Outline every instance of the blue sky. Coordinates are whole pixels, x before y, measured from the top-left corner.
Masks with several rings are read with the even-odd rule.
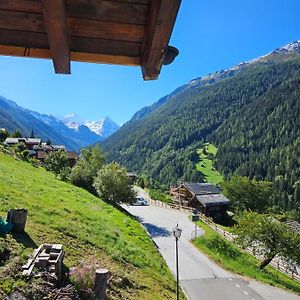
[[[154,102],[190,80],[265,54],[276,48],[300,38],[300,0],[290,0],[183,0],[170,43],[180,49],[180,55],[172,65],[164,67],[158,81],[143,82],[140,68],[82,63],[71,63],[72,75],[56,75],[53,70],[52,61],[6,57],[0,57],[0,95],[10,99],[22,106],[43,113],[51,113],[55,115],[61,115],[73,113],[80,115],[82,119],[95,120],[108,116],[120,124],[128,121],[137,110]]]

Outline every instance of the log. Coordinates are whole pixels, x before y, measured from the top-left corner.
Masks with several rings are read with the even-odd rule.
[[[97,300],[105,300],[107,283],[109,275],[109,271],[106,269],[97,269],[96,271],[96,275],[94,289],[95,296]]]

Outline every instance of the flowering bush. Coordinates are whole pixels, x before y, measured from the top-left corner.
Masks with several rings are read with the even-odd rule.
[[[71,281],[75,286],[78,291],[84,299],[94,299],[93,291],[95,279],[95,274],[97,269],[100,268],[100,265],[96,258],[92,256],[89,257],[79,262],[79,265],[70,269],[70,271],[69,276]]]

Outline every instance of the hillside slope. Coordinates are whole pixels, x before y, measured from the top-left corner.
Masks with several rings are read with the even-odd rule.
[[[112,279],[109,285],[109,293],[113,299],[174,299],[175,283],[169,271],[154,245],[138,222],[82,189],[55,179],[53,174],[24,162],[15,160],[11,157],[0,152],[0,216],[5,217],[8,209],[13,208],[27,208],[29,213],[26,228],[26,235],[17,243],[23,243],[26,248],[43,243],[63,243],[66,253],[64,263],[69,267],[76,265],[80,261],[94,255],[103,267],[107,267],[112,273]],[[18,275],[12,272],[5,273],[5,267],[0,267],[0,288],[8,289],[20,284]]]
[[[197,149],[201,148],[204,142],[211,142],[219,148],[215,165],[219,171],[226,176],[234,173],[262,179],[272,180],[279,195],[275,204],[287,209],[296,209],[300,199],[300,175],[299,148],[300,124],[299,115],[300,42],[296,41],[267,55],[252,61],[196,79],[181,88],[165,101],[147,111],[143,111],[125,125],[115,134],[102,144],[107,153],[109,159],[118,161],[130,170],[148,174],[166,185],[172,184],[184,180],[203,180],[203,175],[194,168],[198,160]]]

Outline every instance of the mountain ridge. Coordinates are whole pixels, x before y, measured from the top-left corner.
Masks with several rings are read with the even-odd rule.
[[[264,62],[274,57],[274,55],[294,55],[300,53],[300,40],[295,40],[295,41],[278,48],[266,54],[250,60],[242,62],[226,69],[217,71],[191,80],[187,83],[175,89],[174,91],[155,102],[152,105],[144,107],[138,111],[134,114],[130,121],[132,121],[140,119],[147,115],[165,103],[173,96],[190,89],[208,85],[213,84],[221,80],[230,78],[234,76],[245,68],[246,68],[260,62]]]

